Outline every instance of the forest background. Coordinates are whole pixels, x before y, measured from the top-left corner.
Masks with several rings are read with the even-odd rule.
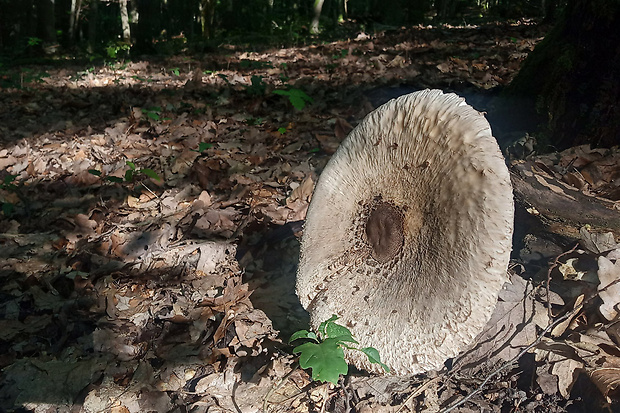
[[[92,53],[116,57],[118,52],[128,53],[130,44],[134,53],[162,53],[180,51],[187,47],[193,50],[215,46],[219,40],[277,45],[306,43],[316,40],[311,36],[321,32],[333,38],[359,31],[371,31],[397,28],[406,25],[449,23],[456,24],[473,24],[500,19],[538,18],[551,22],[566,2],[559,0],[329,0],[57,0],[1,0],[0,47],[6,53],[19,55],[44,50],[49,53],[60,47],[66,51],[87,50]]]

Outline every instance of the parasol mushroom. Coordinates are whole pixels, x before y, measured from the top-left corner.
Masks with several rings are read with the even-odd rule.
[[[325,167],[316,186],[308,211],[302,240],[296,287],[301,304],[309,311],[313,328],[334,314],[340,317],[339,322],[350,329],[362,347],[371,346],[378,349],[383,361],[397,374],[414,374],[439,369],[446,360],[467,349],[489,320],[503,284],[508,280],[507,269],[510,254],[513,223],[513,201],[509,173],[486,118],[456,95],[434,90],[424,90],[392,100],[368,115],[347,137]],[[379,372],[380,366],[371,364],[360,352],[346,352],[347,360],[359,368]]]

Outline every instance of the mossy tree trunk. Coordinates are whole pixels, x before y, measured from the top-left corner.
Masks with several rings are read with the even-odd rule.
[[[551,148],[559,150],[576,145],[588,143],[596,147],[609,147],[620,143],[620,0],[569,0],[566,9],[556,25],[530,55],[519,73],[507,90],[508,96],[527,97],[543,120],[543,134]]]

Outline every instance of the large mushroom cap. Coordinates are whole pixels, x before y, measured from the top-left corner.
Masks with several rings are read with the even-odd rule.
[[[454,94],[445,94],[437,90],[424,90],[392,100],[368,115],[345,139],[320,176],[307,215],[302,242],[296,289],[302,305],[309,311],[314,328],[334,314],[340,316],[339,322],[349,327],[362,347],[371,346],[378,349],[383,361],[397,374],[412,374],[439,369],[447,359],[466,349],[486,324],[495,306],[498,294],[507,278],[513,222],[513,202],[509,173],[486,118]],[[348,352],[347,359],[359,368],[378,371],[360,352]]]

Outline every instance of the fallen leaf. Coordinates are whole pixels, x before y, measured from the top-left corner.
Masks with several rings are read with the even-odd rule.
[[[596,369],[590,372],[589,376],[592,381],[606,398],[611,402],[610,398],[614,398],[618,399],[620,387],[620,367],[610,367],[608,368],[604,368]]]
[[[598,257],[598,275],[600,282],[598,288],[600,297],[603,302],[599,308],[601,315],[610,321],[614,320],[618,315],[620,310],[620,260],[616,260],[615,263],[603,256]]]

